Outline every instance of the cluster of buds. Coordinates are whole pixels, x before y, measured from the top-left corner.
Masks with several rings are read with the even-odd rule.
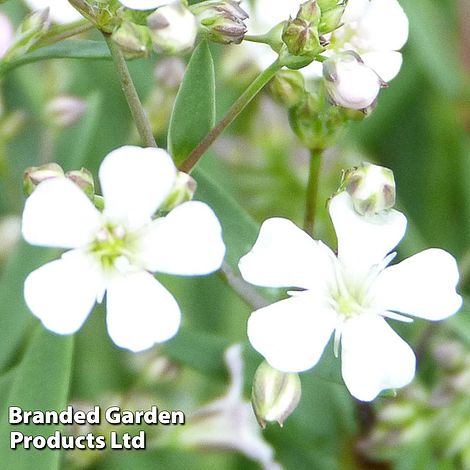
[[[224,44],[237,44],[241,43],[247,31],[247,28],[244,22],[248,18],[248,14],[240,6],[240,0],[210,0],[208,1],[194,5],[191,9],[196,16],[201,27],[202,31],[209,40]]]
[[[395,206],[396,193],[394,175],[392,170],[376,165],[368,163],[363,163],[359,166],[348,170],[344,172],[343,179],[340,189],[346,191],[350,195],[355,211],[362,215],[373,215],[392,208]]]

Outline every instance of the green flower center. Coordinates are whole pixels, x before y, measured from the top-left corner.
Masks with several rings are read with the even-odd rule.
[[[90,246],[90,253],[99,260],[100,263],[104,270],[113,270],[117,268],[116,264],[118,260],[127,260],[127,263],[132,258],[133,246],[133,238],[126,231],[123,226],[107,223],[99,230]]]

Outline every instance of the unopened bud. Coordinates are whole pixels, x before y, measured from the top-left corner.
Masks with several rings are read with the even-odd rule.
[[[394,175],[392,170],[379,166],[368,163],[364,163],[360,166],[346,171],[341,185],[341,189],[347,192],[351,197],[354,208],[360,215],[372,215],[392,208],[395,204],[395,196],[396,196]]]
[[[87,110],[87,104],[85,100],[69,95],[63,95],[53,98],[46,106],[46,118],[55,126],[59,128],[67,128],[72,126],[79,122],[86,112]]]
[[[75,170],[67,172],[65,176],[72,181],[92,200],[94,199],[94,181],[92,173],[88,170],[84,168],[79,169],[81,170]]]
[[[322,11],[321,19],[318,28],[319,34],[327,34],[332,32],[339,28],[342,24],[342,19],[346,6],[344,5],[339,5],[326,11]]]
[[[301,394],[301,383],[298,374],[294,373],[285,373],[272,368],[267,362],[263,362],[258,368],[253,379],[252,392],[252,406],[259,424],[264,428],[268,422],[276,422],[283,426],[284,421],[289,417],[296,408],[300,400]]]
[[[147,19],[153,45],[156,50],[171,54],[183,53],[193,48],[197,34],[197,22],[195,16],[186,8],[180,4],[173,4],[159,8],[151,15]]]
[[[31,34],[40,32],[48,29],[49,25],[49,7],[41,10],[35,11],[26,17],[18,29],[21,34],[29,33]]]
[[[125,21],[112,33],[112,39],[120,48],[128,58],[142,57],[147,55],[151,46],[151,42],[148,28]]]
[[[295,56],[307,56],[313,58],[318,54],[324,50],[320,42],[318,31],[318,26],[320,19],[321,13],[315,0],[310,0],[301,5],[297,15],[295,19],[290,19],[285,25],[282,38],[287,47],[289,53]]]
[[[283,69],[276,74],[270,84],[270,90],[274,98],[280,103],[288,108],[294,106],[299,103],[305,92],[305,81],[301,72],[294,70]]]
[[[178,172],[173,190],[162,205],[160,210],[164,212],[168,212],[185,202],[190,201],[193,197],[197,187],[197,183],[189,174],[182,172]]]
[[[50,163],[37,167],[30,167],[25,170],[23,177],[23,189],[26,196],[29,196],[40,183],[48,179],[59,177],[64,177],[64,171],[58,164],[54,163]]]
[[[337,6],[338,2],[338,0],[317,0],[317,3],[320,8],[322,12],[329,10]]]
[[[340,53],[328,59],[323,64],[323,74],[325,81],[328,94],[332,102],[337,105],[352,109],[360,110],[368,108],[374,104],[381,88],[387,85],[380,78],[374,70],[366,66],[358,54],[352,51]]]
[[[199,5],[195,5],[192,10],[199,22],[204,32],[208,39],[222,44],[241,43],[247,31],[244,21],[248,18],[248,14],[240,7],[240,0],[213,0],[215,1],[204,2]]]

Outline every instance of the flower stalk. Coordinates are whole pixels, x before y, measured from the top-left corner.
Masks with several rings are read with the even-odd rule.
[[[124,93],[134,121],[140,136],[143,142],[146,147],[158,147],[154,138],[151,126],[142,105],[131,76],[124,57],[120,49],[113,41],[109,34],[103,33],[105,39],[111,54],[117,73],[119,77],[122,89]]]
[[[319,149],[310,150],[309,177],[307,187],[305,212],[303,229],[309,234],[313,234],[315,219],[315,214],[317,205],[319,184],[319,179],[320,175],[323,150]]]
[[[200,159],[208,149],[223,132],[247,106],[282,67],[282,65],[279,60],[276,60],[256,78],[239,98],[235,102],[225,115],[189,155],[183,163],[179,166],[180,171],[188,173],[193,169]]]

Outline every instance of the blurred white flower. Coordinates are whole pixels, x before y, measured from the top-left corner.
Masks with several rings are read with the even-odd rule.
[[[80,120],[85,114],[87,110],[87,102],[83,99],[70,95],[59,95],[50,100],[46,105],[45,111],[46,117],[51,123],[51,124],[60,128],[66,128],[72,126],[80,121]]]
[[[127,8],[135,10],[151,10],[174,2],[176,0],[119,0],[121,4]]]
[[[352,50],[359,54],[367,66],[371,68],[385,81],[389,81],[397,75],[402,63],[402,55],[399,51],[407,41],[408,35],[408,18],[397,0],[349,0],[342,21],[344,25],[326,37],[330,40],[330,45],[325,55]],[[253,9],[246,6],[250,14],[250,20],[248,24],[249,34],[263,34],[267,32],[277,24],[288,19],[289,15],[294,17],[302,2],[298,0],[275,1],[267,0],[257,0]],[[249,44],[249,51],[258,61],[261,67],[265,68],[275,59],[276,54],[266,46],[254,44]],[[315,62],[301,70],[306,77],[317,77],[321,75],[321,64]]]
[[[282,470],[281,466],[274,460],[274,453],[272,447],[264,440],[259,426],[253,413],[251,404],[243,399],[243,364],[240,345],[235,345],[226,350],[225,359],[230,375],[231,383],[226,395],[199,409],[192,415],[187,424],[179,433],[180,443],[186,446],[201,449],[230,450],[239,452],[251,459],[260,463],[264,470]]]
[[[156,50],[171,54],[175,54],[185,52],[189,50],[193,47],[197,37],[198,27],[196,17],[186,8],[182,4],[166,5],[160,8],[147,18],[148,25],[150,29],[153,46]]]
[[[14,31],[13,27],[8,17],[4,14],[0,12],[0,60],[4,56],[7,51],[12,44],[13,43]]]
[[[314,240],[288,220],[279,218],[268,219],[262,226],[258,239],[251,252],[241,259],[239,266],[244,279],[255,285],[274,287],[296,287],[303,290],[289,292],[291,297],[254,312],[248,321],[248,336],[254,348],[264,356],[271,366],[285,372],[298,372],[310,369],[318,362],[329,339],[335,332],[335,352],[341,346],[343,378],[351,394],[362,401],[372,401],[382,390],[404,386],[412,380],[415,372],[415,357],[413,351],[387,323],[384,318],[412,321],[401,313],[431,320],[442,320],[457,312],[463,300],[454,290],[459,278],[456,261],[451,255],[441,249],[428,249],[394,266],[387,267],[395,255],[389,254],[403,237],[407,222],[403,214],[395,210],[385,211],[375,215],[361,216],[354,210],[350,195],[343,191],[330,201],[329,209],[338,239],[338,257],[321,242]]]
[[[16,244],[20,240],[21,234],[21,220],[19,216],[13,215],[8,215],[0,218],[0,262],[6,259]]]
[[[160,149],[125,146],[111,152],[102,162],[99,174],[105,205],[104,212],[100,213],[75,183],[61,176],[41,182],[25,204],[22,228],[24,238],[33,245],[70,248],[60,259],[49,263],[32,272],[25,281],[24,292],[27,305],[48,329],[60,334],[72,334],[81,327],[96,302],[101,302],[106,291],[107,297],[107,325],[110,336],[117,345],[135,351],[144,350],[175,335],[180,325],[180,310],[174,298],[150,273],[157,272],[192,276],[206,274],[217,270],[221,265],[225,252],[220,223],[211,209],[202,202],[185,202],[165,216],[152,221],[152,216],[172,190],[176,176],[176,168],[167,152]]]
[[[49,7],[49,18],[56,23],[63,24],[83,19],[82,15],[66,0],[24,0],[27,6],[34,11],[43,10]]]

